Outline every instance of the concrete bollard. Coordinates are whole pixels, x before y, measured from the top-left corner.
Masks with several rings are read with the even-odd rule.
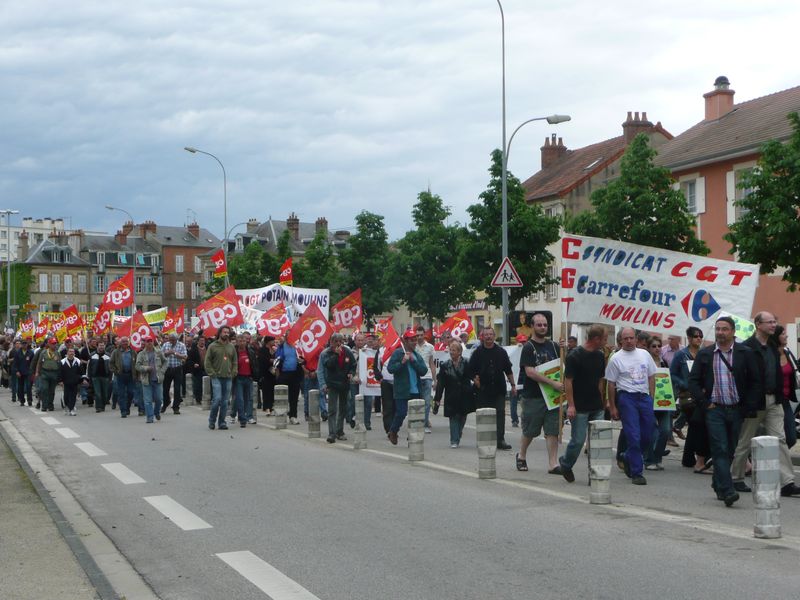
[[[275,420],[274,418],[275,429],[287,429],[289,404],[288,403],[288,386],[284,385],[276,385],[274,395],[274,408]]]
[[[589,437],[588,454],[589,462],[590,504],[607,504],[611,503],[610,484],[610,479],[612,467],[613,422],[604,420],[597,420],[589,422]]]
[[[425,401],[422,399],[413,399],[408,401],[408,446],[409,448],[408,461],[420,461],[424,460],[424,407]]]
[[[755,515],[754,538],[781,538],[780,513],[780,445],[779,438],[772,436],[758,436],[751,439],[751,453],[753,465],[752,474],[752,492],[755,509]]]
[[[202,410],[210,410],[211,404],[212,389],[211,382],[211,378],[208,376],[202,376]]]
[[[192,375],[189,373],[184,374],[183,390],[183,394],[184,404],[189,398],[189,390],[191,389],[193,393]]]
[[[364,422],[364,406],[363,395],[357,394],[355,397],[355,421],[356,423],[353,434],[354,438],[353,447],[355,449],[367,449],[366,429]]]
[[[253,420],[257,422],[257,413],[258,411],[257,406],[257,402],[259,391],[259,386],[257,381],[253,379],[252,383],[251,394],[251,401],[252,405],[251,408],[251,412]]]
[[[320,393],[318,389],[313,389],[309,391],[309,398],[308,407],[309,411],[308,420],[308,437],[312,439],[316,439],[321,437],[320,429],[321,425],[319,398]]]
[[[496,409],[492,408],[481,408],[476,410],[476,432],[478,456],[478,471],[480,479],[491,479],[496,478],[497,423],[496,416]]]

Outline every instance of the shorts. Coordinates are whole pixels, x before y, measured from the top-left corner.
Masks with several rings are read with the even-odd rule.
[[[531,439],[538,437],[543,429],[546,436],[558,436],[559,432],[559,425],[558,421],[559,413],[559,409],[548,410],[544,399],[540,397],[532,398],[524,397],[520,397],[521,409],[522,436]]]

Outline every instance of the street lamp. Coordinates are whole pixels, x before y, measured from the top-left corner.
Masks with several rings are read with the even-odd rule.
[[[538,120],[546,120],[551,124],[556,124],[572,119],[567,115],[553,115],[546,117],[539,117],[527,120],[518,126],[512,134],[510,139],[506,142],[506,108],[505,43],[505,22],[503,8],[501,2],[497,0],[501,16],[502,69],[502,189],[501,193],[502,201],[501,208],[502,230],[502,259],[508,258],[508,218],[507,195],[507,173],[508,155],[514,135],[526,124]],[[502,287],[501,292],[502,302],[503,344],[509,344],[508,314],[509,308],[509,295],[508,288]]]
[[[132,291],[133,305],[133,309],[132,314],[136,312],[135,290],[136,286],[136,265],[137,259],[136,246],[134,241],[133,246],[134,253],[133,262],[133,275],[134,283]],[[124,209],[116,207],[109,205],[105,205],[105,208],[111,211],[118,211],[123,213],[127,215],[132,225],[135,224],[131,213]]]
[[[223,177],[224,207],[224,228],[225,238],[223,241],[223,252],[227,269],[228,238],[227,217],[227,179],[225,167],[218,157],[208,152],[192,147],[184,147],[184,150],[193,154],[198,153],[204,154],[216,160],[222,169]],[[227,288],[229,284],[228,276],[226,269],[225,282],[225,287]]]
[[[7,230],[7,281],[6,279],[7,296],[6,327],[11,327],[11,266],[11,243],[10,220],[10,216],[13,214],[18,214],[19,210],[4,209],[0,209],[0,214],[6,214]]]

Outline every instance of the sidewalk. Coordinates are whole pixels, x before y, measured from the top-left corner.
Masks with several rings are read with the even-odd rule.
[[[21,466],[8,444],[4,435],[0,435],[0,520],[0,594],[4,600],[37,600],[47,598],[61,598],[73,600],[90,600],[100,598],[54,520],[64,518],[58,513],[51,513],[38,493],[27,473]],[[4,389],[0,395],[3,411],[7,412],[18,405],[10,403],[10,394]],[[7,419],[0,411],[0,420]]]

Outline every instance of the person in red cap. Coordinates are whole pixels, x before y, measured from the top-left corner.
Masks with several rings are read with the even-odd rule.
[[[45,347],[40,351],[42,354],[38,361],[35,375],[40,387],[41,403],[41,410],[46,411],[54,411],[54,397],[60,370],[60,363],[61,357],[57,350],[57,342],[56,338],[52,337],[47,340]]]
[[[412,398],[419,398],[421,394],[420,378],[429,370],[420,354],[415,350],[416,342],[416,332],[410,328],[403,333],[400,347],[393,352],[387,365],[387,369],[394,377],[393,391],[395,404],[395,415],[389,430],[388,437],[392,445],[397,445],[398,437],[398,432],[404,421],[408,411],[408,401]]]

